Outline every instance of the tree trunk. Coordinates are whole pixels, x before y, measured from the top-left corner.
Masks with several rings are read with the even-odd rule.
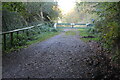
[[[26,26],[27,25],[28,27],[28,22],[25,20],[23,16],[20,17],[24,20]]]
[[[40,21],[35,17],[33,18],[37,21]]]
[[[44,17],[43,17],[42,6],[41,8],[41,21],[43,21]]]
[[[39,13],[36,14],[38,15],[40,19],[38,20],[41,20],[41,17]]]

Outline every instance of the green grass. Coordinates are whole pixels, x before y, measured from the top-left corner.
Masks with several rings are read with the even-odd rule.
[[[8,47],[5,51],[2,52],[5,53],[9,53],[13,51],[17,51],[23,48],[27,48],[29,45],[40,42],[46,40],[47,40],[47,39],[59,34],[61,32],[44,32],[42,33],[37,35],[37,33],[35,37],[34,35],[33,38],[35,38],[35,40],[27,41],[26,41],[25,45],[20,46],[16,46],[9,49]]]
[[[96,38],[81,38],[81,40],[85,41],[83,42],[95,41],[99,41],[99,36],[98,38],[97,34],[89,33],[87,28],[83,28],[85,29],[79,29],[80,33],[80,36],[94,36]]]
[[[64,33],[67,35],[76,35],[76,32],[72,31],[68,31]]]
[[[34,40],[26,43],[29,45],[30,45],[34,43],[40,42],[52,37],[59,34],[59,32],[47,32],[40,34],[37,36],[37,40]]]
[[[19,46],[13,47],[9,49],[7,49],[1,52],[5,53],[9,53],[15,51],[17,51],[23,48],[27,48],[27,45],[23,46]]]
[[[99,41],[99,38],[81,38],[84,42],[95,41]]]

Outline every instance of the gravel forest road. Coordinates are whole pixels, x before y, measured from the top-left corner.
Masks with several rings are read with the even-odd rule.
[[[3,67],[2,71],[3,75],[2,74],[3,78],[86,78],[91,77],[91,73],[89,76],[89,72],[90,68],[88,68],[84,61],[88,56],[92,55],[93,52],[87,44],[81,40],[80,41],[80,36],[78,35],[79,31],[75,30],[71,30],[76,32],[76,35],[67,35],[64,33],[70,30],[65,30],[65,32],[63,32],[58,35],[55,36],[44,41],[30,45],[28,48],[25,48],[19,51],[13,52],[4,56],[3,57],[2,61]]]

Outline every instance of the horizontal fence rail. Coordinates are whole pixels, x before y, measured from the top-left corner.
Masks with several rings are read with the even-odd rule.
[[[17,33],[17,38],[18,40],[18,35],[20,31],[21,31],[25,32],[23,31],[28,30],[36,27],[37,26],[42,26],[44,24],[38,24],[38,25],[24,28],[20,29],[18,29],[10,31],[0,33],[0,35],[3,35],[3,41],[4,45],[3,43],[4,47],[4,50],[6,50],[6,45],[7,47],[6,42],[6,35],[9,34],[10,34],[10,44],[12,48],[13,44],[13,33]],[[27,32],[27,36],[30,36],[28,34]]]
[[[71,23],[57,23],[57,25],[71,25]],[[74,25],[85,25],[87,24],[79,23],[74,23]]]
[[[18,29],[10,31],[0,33],[0,35],[3,34],[8,34],[9,33],[21,31],[30,29],[36,27],[34,26],[30,26],[32,27],[29,27]],[[37,26],[40,26],[44,24],[38,24]]]
[[[64,25],[65,26],[66,25],[70,25],[72,28],[77,25],[86,25],[87,27],[94,26],[93,24],[89,23],[55,23],[56,25],[54,25],[55,29],[57,25]]]
[[[25,30],[30,29],[35,27],[33,26],[29,27],[23,28],[22,29],[18,29],[10,31],[0,33],[1,34],[6,34],[16,32]]]

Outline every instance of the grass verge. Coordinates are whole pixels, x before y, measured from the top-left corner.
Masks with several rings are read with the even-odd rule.
[[[68,31],[64,33],[67,35],[76,35],[76,32],[72,31]]]
[[[52,37],[59,34],[61,32],[46,32],[44,33],[43,33],[37,36],[37,39],[26,43],[28,44],[29,45],[30,45],[34,43],[40,42]]]
[[[42,41],[47,40],[47,39],[59,34],[61,32],[46,32],[39,34],[33,37],[34,39],[35,37],[35,40],[27,41],[26,40],[26,45],[21,46],[17,46],[13,47],[10,49],[5,50],[3,53],[9,53],[15,51],[17,51],[23,48],[26,48],[30,45],[34,43],[37,43]]]
[[[79,29],[80,33],[79,35],[82,36],[94,36],[96,38],[81,38],[81,40],[85,41],[83,42],[95,41],[99,41],[99,38],[97,34],[95,34],[88,32],[88,29],[86,28],[82,29]]]

